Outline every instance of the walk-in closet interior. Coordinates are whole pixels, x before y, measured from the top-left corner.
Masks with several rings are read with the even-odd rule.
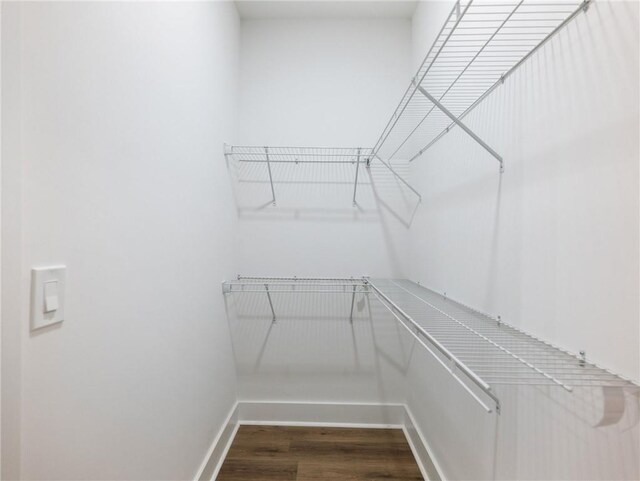
[[[181,2],[0,1],[1,77],[1,240],[0,477],[4,480],[555,480],[636,480],[640,478],[640,14],[637,0],[237,1]]]

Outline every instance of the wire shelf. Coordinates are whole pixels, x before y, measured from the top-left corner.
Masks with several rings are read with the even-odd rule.
[[[460,121],[552,36],[589,5],[590,0],[560,0],[556,1],[524,0],[459,0],[454,6],[436,39],[373,149],[373,153],[390,161],[394,159],[415,160],[456,125],[460,126],[498,160],[502,169],[502,157],[486,144]]]
[[[277,205],[278,193],[276,185],[280,180],[277,176],[280,168],[299,165],[317,166],[311,173],[317,177],[325,177],[336,168],[351,169],[352,189],[352,203],[354,207],[358,204],[358,185],[364,183],[361,169],[369,166],[373,157],[372,148],[350,147],[284,147],[262,146],[232,146],[225,143],[225,155],[228,161],[232,161],[237,165],[260,165],[260,178],[266,178],[272,198],[272,205]],[[420,194],[388,163],[381,161],[382,165],[389,176],[399,181],[421,200]]]
[[[238,276],[237,281],[223,282],[223,294],[238,293],[264,293],[272,316],[272,322],[277,322],[277,310],[272,295],[277,294],[336,294],[349,295],[351,298],[350,302],[349,321],[353,322],[356,305],[356,295],[367,291],[367,278],[351,278],[287,277],[258,277]]]
[[[371,279],[369,284],[381,301],[399,314],[396,318],[425,341],[427,349],[439,359],[446,358],[448,369],[452,365],[469,381],[499,404],[491,389],[491,385],[540,385],[561,387],[570,392],[577,387],[613,387],[638,389],[638,385],[588,361],[582,356],[576,356],[513,327],[495,318],[463,305],[433,291],[407,280]]]
[[[575,355],[524,332],[496,318],[480,312],[408,280],[356,278],[278,277],[251,277],[239,276],[237,280],[223,283],[223,294],[259,293],[264,296],[264,304],[270,311],[274,323],[277,319],[278,307],[271,295],[294,294],[338,294],[351,296],[345,300],[345,317],[353,322],[356,297],[368,296],[370,300],[377,299],[393,316],[453,377],[487,412],[500,411],[500,402],[492,386],[507,385],[546,386],[561,388],[571,393],[576,388],[628,388],[637,394],[640,387],[635,383],[589,362],[584,355]]]
[[[309,163],[350,164],[355,165],[358,161],[365,162],[371,157],[372,148],[364,148],[302,147],[241,146],[226,146],[225,154],[232,157],[236,162],[261,163],[285,163],[302,164]]]
[[[256,277],[238,276],[237,281],[228,281],[223,283],[223,293],[242,292],[249,292],[292,293],[292,294],[305,292],[310,293],[338,293],[351,294],[355,291],[361,291],[366,285],[366,278],[326,278],[310,277],[306,278],[302,277]]]

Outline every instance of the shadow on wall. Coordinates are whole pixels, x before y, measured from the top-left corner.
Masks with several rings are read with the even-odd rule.
[[[379,161],[373,160],[368,168],[364,161],[358,165],[354,156],[351,163],[273,163],[269,166],[265,163],[240,162],[231,158],[227,158],[238,214],[241,219],[256,220],[377,223],[382,221],[381,210],[385,211],[406,228],[410,227],[420,202],[419,198],[399,180],[397,176]],[[408,172],[407,162],[397,162],[392,168],[406,179]]]
[[[637,241],[637,198],[638,11],[636,2],[594,2],[586,15],[582,14],[528,60],[465,119],[466,123],[505,158],[505,173],[500,177],[492,159],[459,129],[454,129],[422,157],[414,162],[427,205],[420,212],[412,234],[416,256],[421,256],[411,276],[465,298],[471,304],[509,316],[532,332],[576,351],[584,348],[601,356],[601,362],[637,374],[638,357],[637,336]],[[601,417],[604,423],[611,421],[610,408]],[[604,323],[611,311],[616,313],[614,321]],[[635,404],[627,397],[626,408]]]
[[[410,357],[409,344],[379,302],[369,299],[369,293],[357,291],[352,306],[352,290],[337,293],[271,292],[275,321],[265,292],[237,292],[224,296],[230,325],[241,399],[252,400],[341,401],[388,403],[404,402],[403,384]]]
[[[625,388],[610,388],[578,386],[571,393],[558,386],[514,385],[507,382],[493,385],[494,391],[501,401],[501,414],[484,412],[460,387],[446,371],[423,349],[416,349],[410,363],[408,378],[411,388],[408,392],[408,405],[432,448],[446,479],[456,480],[571,479],[639,479],[639,458],[638,419],[640,407],[636,390]]]

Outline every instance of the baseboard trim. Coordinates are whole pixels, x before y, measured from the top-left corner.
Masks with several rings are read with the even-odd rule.
[[[193,481],[204,481],[215,480],[229,449],[239,427],[238,416],[238,403],[236,402],[231,409],[226,419],[209,449]]]
[[[239,419],[241,424],[266,424],[339,427],[400,427],[404,424],[405,408],[403,404],[367,404],[311,403],[279,402],[239,402]]]
[[[407,406],[403,404],[359,404],[268,402],[242,401],[235,404],[211,446],[196,476],[194,481],[206,481],[215,480],[238,429],[242,425],[322,426],[327,427],[384,428],[398,428],[403,430],[425,480],[434,481],[441,481],[445,479],[439,466],[431,454],[432,452]]]
[[[425,479],[431,481],[446,481],[441,468],[433,454],[433,452],[428,443],[421,430],[416,423],[409,407],[405,405],[405,421],[403,425],[403,430],[417,462]]]

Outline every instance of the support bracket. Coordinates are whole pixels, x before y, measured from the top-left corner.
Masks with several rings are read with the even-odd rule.
[[[276,204],[276,199],[273,182],[271,167],[269,156],[269,152],[268,147],[265,147],[265,154],[269,177],[271,189],[273,199],[272,204],[274,207]]]
[[[275,323],[276,321],[276,316],[273,305],[271,295],[269,289],[268,284],[264,285],[270,307],[272,314],[272,322]]]
[[[355,302],[356,291],[356,287],[354,284],[353,289],[353,294],[352,292],[351,306],[350,315],[349,319],[351,324],[353,323],[353,317]]]
[[[405,179],[401,176],[386,162],[382,158],[376,154],[373,156],[378,159],[393,175],[397,178],[409,189],[417,196],[420,202],[422,201],[422,197],[420,193],[413,188]]]
[[[353,198],[353,204],[354,208],[357,205],[356,200],[356,196],[358,181],[358,177],[360,160],[361,152],[361,148],[358,148],[357,153],[357,159],[355,177],[354,185]]]
[[[419,84],[414,80],[414,84],[419,91],[431,102],[448,117],[457,125],[462,129],[478,143],[498,161],[500,165],[500,172],[504,172],[504,167],[503,158],[487,144],[459,119]]]

